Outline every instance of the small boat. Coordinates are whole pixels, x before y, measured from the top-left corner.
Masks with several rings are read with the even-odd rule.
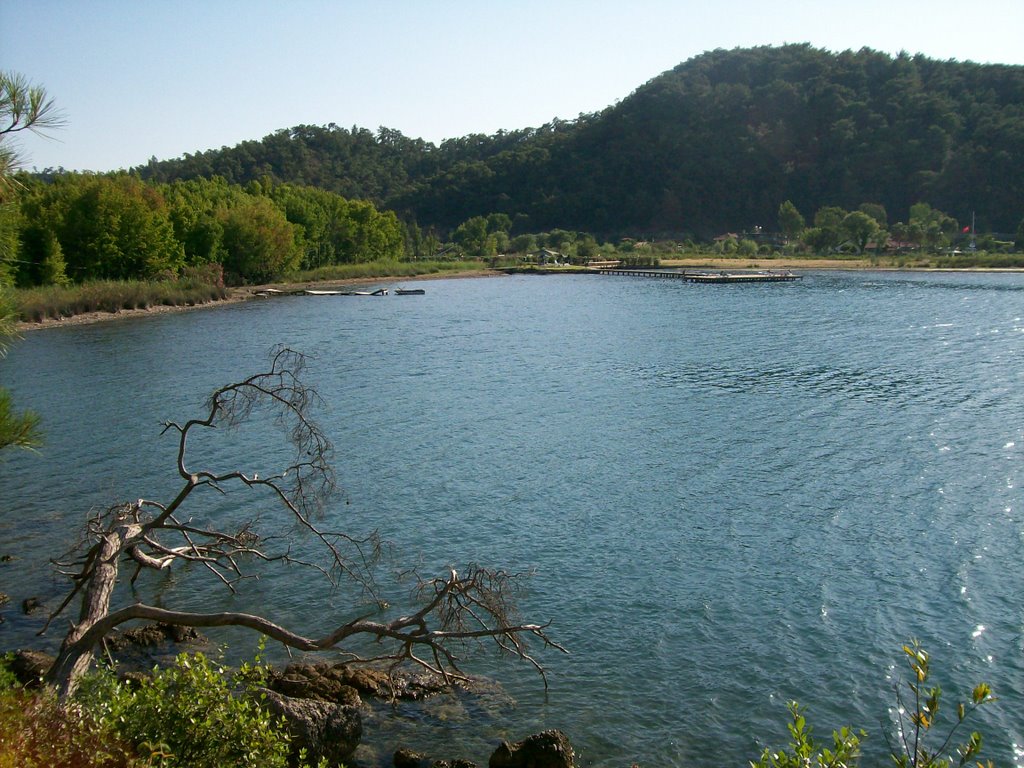
[[[396,288],[394,291],[395,295],[424,295],[426,290],[418,288],[412,289],[400,288]]]
[[[387,296],[389,291],[385,288],[381,288],[371,292],[369,291],[357,291],[352,293],[351,295],[364,296]]]
[[[344,295],[342,291],[334,290],[322,290],[306,289],[302,291],[303,295],[318,296],[333,296]]]

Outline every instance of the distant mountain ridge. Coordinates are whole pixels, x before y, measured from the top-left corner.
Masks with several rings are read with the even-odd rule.
[[[1013,232],[1024,215],[1024,67],[938,60],[904,54],[894,56],[866,49],[836,53],[803,44],[705,52],[652,79],[615,105],[597,113],[533,128],[451,139],[438,146],[386,129],[299,126],[253,141],[135,168],[143,177],[166,181],[218,174],[237,184],[266,177],[279,181],[313,185],[396,210],[404,219],[446,230],[472,216],[506,212],[523,232],[560,227],[604,235],[705,236],[762,225],[774,229],[779,203],[790,199],[808,218],[823,205],[851,208],[866,202],[884,205],[891,221],[906,220],[909,205],[922,200],[966,222],[975,210],[979,228]]]

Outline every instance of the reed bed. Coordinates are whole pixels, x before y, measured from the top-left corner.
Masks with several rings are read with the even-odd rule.
[[[935,257],[930,262],[936,268],[959,269],[969,268],[992,269],[1017,269],[1024,268],[1024,254],[1019,253],[1009,254],[995,254],[982,252],[974,254],[960,254]]]
[[[95,281],[73,286],[50,286],[18,290],[14,296],[19,320],[26,322],[42,322],[48,319],[60,319],[82,314],[96,312],[116,313],[123,310],[148,309],[157,306],[193,306],[227,298],[227,290],[222,286],[190,280],[152,282],[138,281]]]

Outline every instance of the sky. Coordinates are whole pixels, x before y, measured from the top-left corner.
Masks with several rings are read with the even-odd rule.
[[[280,0],[0,0],[0,70],[18,72],[45,89],[65,115],[66,125],[46,139],[28,136],[17,143],[26,168],[108,171],[260,139],[277,130],[302,124],[395,129],[407,136],[438,143],[447,138],[539,126],[556,118],[568,120],[609,107],[664,71],[708,50],[803,42],[835,52],[866,47],[894,54],[904,51],[938,59],[1024,65],[1024,0],[621,0],[617,2],[570,0]]]

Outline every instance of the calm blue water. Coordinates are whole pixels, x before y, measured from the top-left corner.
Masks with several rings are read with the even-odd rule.
[[[161,420],[193,417],[211,389],[260,369],[272,344],[284,343],[315,356],[308,376],[326,398],[321,420],[335,443],[344,496],[330,509],[331,521],[357,535],[376,529],[394,545],[395,566],[415,564],[424,574],[471,561],[534,574],[520,602],[527,617],[553,620],[551,632],[572,654],[541,653],[552,686],[548,696],[530,670],[484,655],[473,668],[502,680],[504,695],[399,710],[397,722],[370,722],[363,760],[388,762],[396,741],[445,757],[468,756],[483,764],[498,740],[556,726],[567,731],[586,763],[599,766],[744,765],[766,744],[783,744],[786,700],[801,700],[819,737],[846,723],[870,731],[866,751],[878,765],[892,727],[893,686],[905,672],[900,645],[914,636],[924,642],[950,704],[980,680],[991,682],[1001,700],[977,721],[997,765],[1024,765],[1024,468],[1024,275],[860,273],[809,273],[801,283],[711,287],[631,278],[537,277],[431,281],[424,297],[290,298],[28,334],[0,367],[0,383],[45,417],[47,443],[38,455],[9,453],[0,460],[0,549],[20,559],[0,567],[0,589],[16,597],[59,593],[45,566],[86,512],[120,497],[158,496],[172,490],[173,441],[159,436]],[[246,584],[234,607],[264,608],[312,633],[351,608],[353,589],[328,594],[316,580],[295,572]],[[274,465],[265,434],[232,433],[210,457],[228,464],[244,453],[249,469]],[[183,571],[160,583],[167,605],[225,603],[227,597]],[[0,646],[27,644],[39,623],[7,607]],[[252,649],[251,638],[228,636],[232,646]]]

